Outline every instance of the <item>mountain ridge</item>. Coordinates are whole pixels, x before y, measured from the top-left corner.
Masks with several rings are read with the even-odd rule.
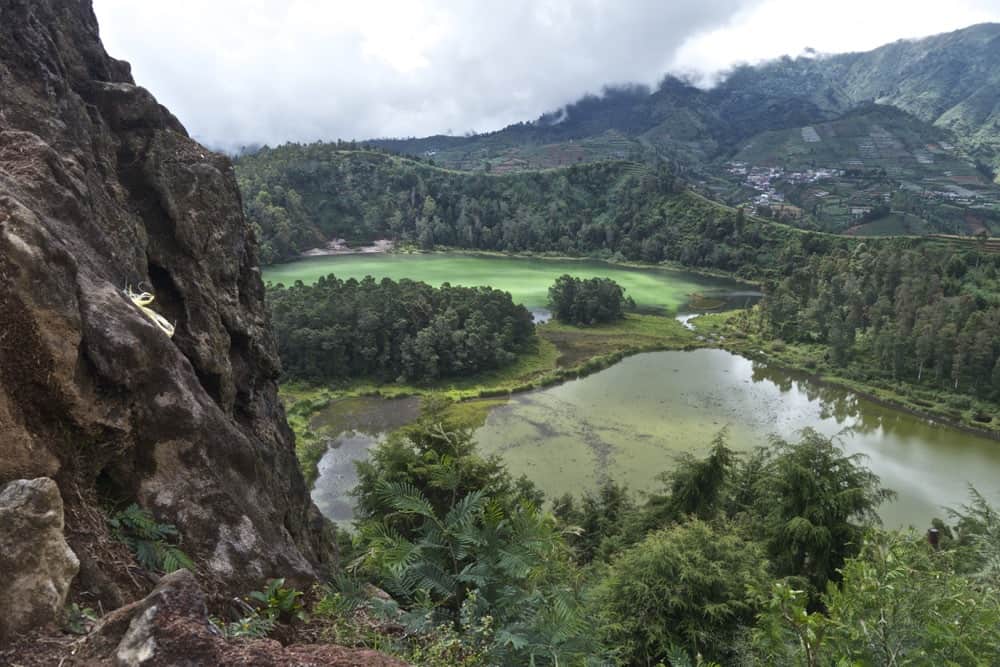
[[[517,123],[495,131],[468,137],[435,136],[415,139],[378,139],[367,142],[396,152],[429,156],[461,168],[480,168],[504,147],[575,142],[614,129],[633,139],[635,150],[646,148],[668,159],[713,158],[729,146],[759,132],[831,120],[861,104],[871,102],[893,105],[931,124],[962,133],[958,143],[973,156],[989,164],[995,173],[1000,167],[1000,23],[987,23],[929,37],[893,42],[870,51],[797,58],[784,57],[756,65],[744,65],[734,68],[716,85],[706,91],[668,73],[654,91],[638,85],[607,86],[601,95],[588,95],[528,122]]]

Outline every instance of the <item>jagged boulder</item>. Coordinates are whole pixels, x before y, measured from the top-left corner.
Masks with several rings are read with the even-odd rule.
[[[279,363],[265,308],[255,240],[246,222],[230,161],[192,141],[175,117],[132,80],[129,65],[105,54],[90,1],[0,0],[0,482],[40,476],[55,478],[66,504],[66,538],[83,563],[79,585],[83,591],[106,590],[116,574],[101,555],[100,542],[109,538],[97,508],[102,498],[135,500],[181,531],[185,550],[204,566],[207,586],[226,595],[250,591],[271,575],[302,582],[314,577],[329,552],[319,517],[295,461],[292,435],[276,393]],[[153,308],[177,326],[170,338],[122,293],[128,284],[154,293]],[[129,599],[111,591],[102,601]]]
[[[72,580],[79,568],[78,559],[66,542],[63,532],[64,524],[63,503],[56,482],[45,477],[29,480],[15,480],[0,488],[0,574],[3,580],[0,590],[0,642],[25,631],[48,624],[61,616]]]
[[[226,641],[210,625],[206,610],[205,596],[195,577],[185,569],[163,577],[146,598],[118,610],[107,616],[87,639],[86,645],[68,664],[111,664],[117,667],[177,667],[183,665],[256,665],[262,667],[304,666],[308,665],[336,667],[358,666],[387,667],[402,667],[404,663],[375,651],[347,648],[333,645],[301,644],[284,647],[276,641],[264,640]]]

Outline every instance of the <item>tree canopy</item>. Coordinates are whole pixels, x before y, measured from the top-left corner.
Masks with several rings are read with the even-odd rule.
[[[330,274],[311,286],[297,282],[291,287],[275,286],[267,292],[273,324],[286,377],[317,381],[366,376],[383,380],[427,381],[443,377],[467,375],[508,364],[536,338],[531,314],[523,306],[514,304],[509,293],[485,287],[469,288],[445,284],[439,288],[406,279],[396,282],[390,279],[341,280]]]
[[[634,302],[624,294],[624,289],[613,280],[608,278],[595,278],[583,279],[564,274],[557,279],[548,291],[548,305],[557,320],[572,324],[580,325],[610,322],[624,318],[625,307],[634,307]]]

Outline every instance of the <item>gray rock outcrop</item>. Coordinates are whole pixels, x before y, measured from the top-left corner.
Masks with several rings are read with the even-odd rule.
[[[404,667],[404,663],[394,658],[369,650],[347,648],[329,644],[302,644],[283,646],[276,641],[259,639],[226,642],[210,625],[207,614],[205,596],[194,576],[184,569],[163,577],[151,593],[143,599],[113,612],[104,617],[68,665],[113,665],[117,667],[166,667],[214,665],[223,666],[253,665],[263,667],[311,666],[344,667],[364,665],[374,667]]]
[[[0,482],[43,476],[56,480],[66,504],[66,537],[82,562],[80,589],[93,590],[117,576],[99,556],[101,515],[96,509],[103,499],[136,501],[181,531],[184,549],[204,567],[205,581],[214,592],[237,594],[254,588],[271,575],[303,580],[313,577],[326,552],[321,522],[295,461],[292,435],[277,396],[278,359],[265,308],[255,240],[246,223],[230,160],[192,141],[176,118],[131,79],[129,64],[109,57],[100,42],[96,20],[88,0],[0,0]],[[176,335],[168,337],[122,293],[127,285],[154,293],[153,308],[176,325]]]
[[[64,519],[62,499],[55,481],[45,477],[29,480],[14,480],[0,488],[0,572],[4,582],[0,586],[0,641],[34,628],[44,626],[59,619],[62,614],[71,582],[79,568],[79,561],[65,540],[63,532]]]

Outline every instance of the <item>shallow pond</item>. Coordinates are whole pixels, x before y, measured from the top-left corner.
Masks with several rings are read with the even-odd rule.
[[[461,253],[429,253],[425,254],[383,254],[347,255],[311,258],[265,268],[263,275],[265,282],[291,284],[298,279],[308,284],[332,272],[341,278],[388,277],[396,280],[407,278],[437,285],[448,282],[454,285],[488,285],[511,293],[515,302],[537,312],[545,307],[548,289],[558,276],[566,273],[579,277],[609,277],[618,282],[641,308],[671,311],[685,308],[691,294],[698,294],[732,307],[740,307],[760,296],[751,286],[733,280],[666,268],[632,268],[597,261],[544,259]]]
[[[657,475],[671,467],[678,452],[705,453],[715,433],[727,426],[731,446],[742,451],[765,443],[771,434],[794,439],[796,432],[809,426],[828,436],[838,435],[846,451],[865,454],[868,464],[899,497],[880,512],[887,526],[926,526],[932,516],[943,516],[942,506],[956,506],[966,501],[968,482],[995,500],[1000,487],[1000,441],[929,422],[904,412],[887,408],[841,389],[822,386],[802,376],[774,369],[719,349],[647,353],[633,356],[599,373],[547,389],[514,396],[509,403],[493,410],[475,434],[483,453],[500,453],[513,474],[531,477],[552,498],[567,492],[576,494],[595,487],[604,476],[626,482],[635,492],[658,489]],[[420,406],[415,399],[371,399],[340,400],[314,420],[314,427],[337,430],[336,444],[322,460],[314,496],[324,513],[340,522],[351,516],[349,490],[356,480],[351,459],[363,457],[384,432],[415,417]]]
[[[318,464],[318,476],[312,492],[312,499],[323,514],[330,519],[340,523],[349,522],[353,517],[353,499],[350,494],[358,479],[354,461],[366,459],[371,448],[383,440],[390,432],[415,420],[420,414],[420,398],[411,397],[395,399],[367,398],[352,398],[335,401],[311,420],[310,427],[327,440],[328,449]]]
[[[655,476],[672,466],[675,455],[686,450],[698,455],[706,453],[714,435],[726,426],[731,446],[741,451],[766,443],[772,433],[789,439],[808,426],[828,436],[838,435],[846,452],[866,454],[869,467],[881,477],[883,485],[898,491],[899,498],[881,509],[882,520],[889,526],[926,526],[932,516],[942,516],[942,505],[956,506],[966,501],[968,482],[994,499],[1000,487],[1000,441],[936,424],[904,412],[887,408],[841,389],[823,386],[798,375],[774,369],[724,350],[654,352],[633,356],[602,372],[555,387],[516,396],[506,405],[493,410],[475,436],[483,453],[501,453],[513,475],[525,474],[541,486],[550,497],[590,489],[609,476],[640,491],[660,488]]]

